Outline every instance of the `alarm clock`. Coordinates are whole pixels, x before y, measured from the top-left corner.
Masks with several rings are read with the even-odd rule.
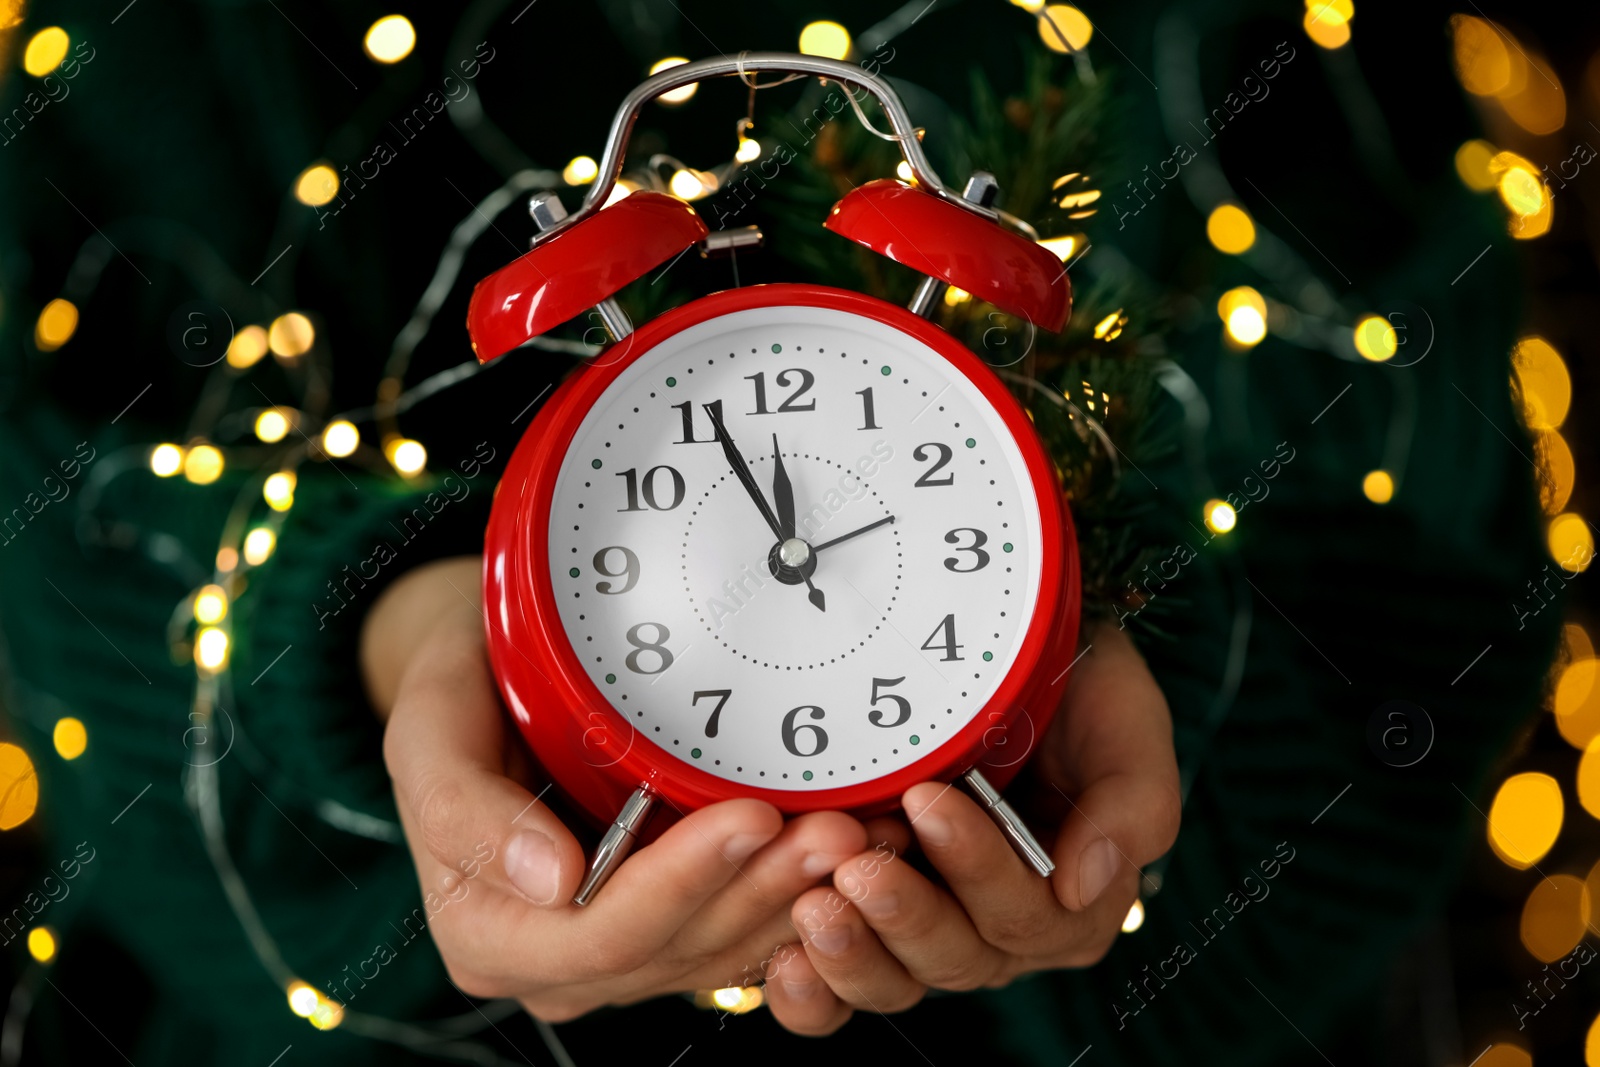
[[[478,283],[469,305],[468,328],[478,359],[488,361],[593,308],[613,343],[552,393],[515,449],[498,489],[485,542],[484,602],[490,663],[515,724],[556,786],[607,829],[575,902],[586,903],[600,889],[661,801],[679,814],[728,797],[759,797],[787,813],[836,808],[864,817],[890,812],[913,783],[964,779],[1023,857],[1043,875],[1051,859],[999,793],[1049,724],[1074,658],[1080,595],[1076,538],[1058,475],[1023,410],[990,367],[927,317],[950,284],[1044,329],[1060,330],[1070,313],[1070,286],[1056,256],[1001,222],[991,176],[976,173],[960,193],[938,180],[899,99],[882,80],[851,64],[804,55],[749,53],[677,66],[645,81],[624,100],[585,202],[569,217],[552,193],[534,196],[530,212],[541,230],[529,252]],[[710,294],[633,329],[611,297],[625,285],[689,249],[749,239],[710,232],[689,203],[649,190],[609,202],[639,107],[663,93],[708,78],[770,71],[820,77],[876,96],[915,179],[868,182],[833,206],[822,227],[927,275],[909,309],[855,292],[813,284],[761,284]]]

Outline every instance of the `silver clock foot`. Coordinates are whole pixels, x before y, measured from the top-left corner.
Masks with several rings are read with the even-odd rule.
[[[573,899],[573,903],[579,906],[587,905],[628,855],[636,841],[637,834],[653,811],[657,801],[657,793],[647,784],[642,784],[628,799],[598,846],[583,883]]]
[[[962,776],[1020,857],[1042,877],[1049,877],[1056,867],[1048,853],[1026,826],[1012,807],[975,767]]]

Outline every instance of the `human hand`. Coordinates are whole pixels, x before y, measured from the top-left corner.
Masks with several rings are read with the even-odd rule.
[[[363,631],[363,665],[379,713],[392,701],[383,749],[428,910],[430,930],[454,984],[475,997],[514,997],[539,1018],[563,1022],[603,1005],[628,1003],[667,993],[744,983],[758,978],[775,947],[794,939],[788,912],[795,898],[868,844],[859,822],[836,812],[813,813],[787,822],[772,805],[749,799],[727,801],[695,812],[631,855],[587,908],[570,904],[587,867],[580,842],[527,787],[535,771],[500,704],[484,648],[484,619],[477,605],[481,560],[452,560],[419,569],[396,583],[375,606]]]
[[[1031,971],[1092,966],[1107,953],[1139,891],[1140,868],[1168,851],[1178,831],[1181,803],[1168,705],[1140,655],[1122,631],[1106,625],[1093,634],[1092,650],[1075,669],[1059,713],[1042,741],[1034,770],[1062,816],[1051,851],[1057,870],[1043,880],[1019,859],[982,808],[960,790],[941,783],[921,783],[904,793],[903,805],[918,843],[946,884],[938,886],[885,848],[854,857],[835,871],[833,889],[816,888],[801,895],[791,914],[804,946],[781,953],[767,989],[767,1003],[780,1023],[799,1034],[834,1032],[857,1009],[894,1013],[916,1004],[929,988],[956,990],[1000,987]]]

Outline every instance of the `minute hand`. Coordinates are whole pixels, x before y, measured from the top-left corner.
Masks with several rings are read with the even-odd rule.
[[[772,532],[780,541],[784,539],[779,522],[765,499],[748,466],[727,431],[718,412],[712,405],[706,403],[703,407],[710,418],[716,438],[721,445],[730,468],[753,501]]]
[[[887,524],[892,524],[895,520],[894,516],[889,516],[823,543],[811,546],[811,550],[815,553],[849,540],[855,537]]]

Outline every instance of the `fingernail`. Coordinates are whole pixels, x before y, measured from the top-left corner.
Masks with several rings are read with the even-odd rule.
[[[874,890],[863,886],[861,895],[852,897],[853,904],[867,919],[880,920],[893,916],[899,907],[897,894],[880,890]]]
[[[810,939],[811,946],[826,955],[837,955],[845,951],[849,944],[851,936],[849,926],[841,925],[825,927],[812,933]]]
[[[1117,871],[1119,857],[1114,845],[1105,837],[1086,848],[1081,858],[1079,869],[1080,897],[1085,907],[1093,903],[1111,883]]]
[[[520,832],[510,840],[505,849],[505,869],[508,877],[515,887],[536,904],[547,905],[554,901],[560,890],[560,862],[553,841],[544,833],[529,830]]]
[[[723,845],[722,852],[731,863],[738,864],[749,858],[755,851],[770,840],[772,835],[753,833],[738,833],[731,836]]]
[[[920,839],[926,844],[938,847],[949,846],[955,838],[953,824],[945,817],[925,808],[923,814],[916,819],[913,824]]]
[[[816,853],[810,853],[803,860],[801,866],[802,873],[808,878],[817,878],[832,872],[846,857],[832,854]]]
[[[782,983],[786,996],[795,1001],[801,1001],[808,1000],[816,994],[820,987],[820,983],[816,981],[791,981],[785,978]]]

